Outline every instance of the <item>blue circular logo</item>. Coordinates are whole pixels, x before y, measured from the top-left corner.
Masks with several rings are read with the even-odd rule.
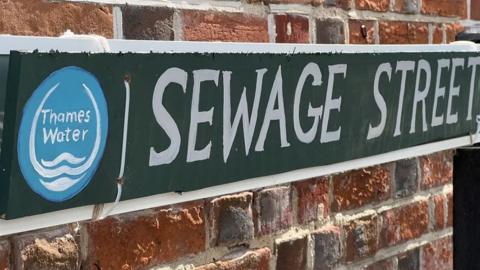
[[[46,78],[34,92],[24,107],[18,138],[18,158],[21,171],[26,181],[33,191],[49,201],[60,202],[71,198],[83,190],[91,180],[101,160],[105,146],[108,128],[108,115],[106,101],[100,84],[92,74],[79,67],[67,67],[56,71]]]

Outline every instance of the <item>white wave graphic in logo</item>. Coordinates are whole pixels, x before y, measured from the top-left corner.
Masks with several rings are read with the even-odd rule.
[[[63,152],[65,153],[62,153],[53,160],[51,161],[47,161],[43,159],[41,159],[41,164],[45,167],[54,167],[59,164],[63,162],[67,162],[73,165],[76,165],[82,163],[85,159],[85,157],[76,157],[73,155],[67,152]]]
[[[43,160],[39,163],[36,157],[35,138],[38,119],[46,101],[49,97],[58,87],[60,83],[58,83],[50,89],[44,97],[36,111],[33,119],[29,139],[29,157],[32,165],[36,172],[45,179],[40,179],[40,183],[48,190],[56,192],[65,191],[74,185],[84,177],[86,172],[92,165],[99,151],[101,138],[101,124],[100,111],[91,91],[85,84],[81,84],[91,101],[94,108],[97,122],[96,125],[96,135],[94,145],[89,157],[77,157],[70,153],[66,152],[61,153],[57,157],[50,161]],[[54,167],[62,163],[69,163],[55,168]]]
[[[67,177],[61,177],[52,182],[46,182],[41,179],[40,178],[40,183],[46,188],[51,191],[60,192],[64,191],[68,189],[80,180],[85,175],[83,175],[79,177],[75,179],[74,179]]]

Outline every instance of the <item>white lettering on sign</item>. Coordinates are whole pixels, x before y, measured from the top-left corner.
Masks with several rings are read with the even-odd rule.
[[[381,117],[380,122],[375,128],[370,123],[367,136],[367,140],[379,137],[383,132],[386,124],[387,112],[387,106],[385,100],[380,92],[379,85],[380,79],[383,73],[386,73],[390,82],[392,74],[392,67],[390,63],[382,63],[378,68],[375,76],[374,83],[374,98],[377,105],[380,111]]]
[[[324,143],[336,141],[340,140],[341,126],[340,126],[334,131],[328,131],[328,125],[330,118],[330,114],[333,109],[340,112],[341,102],[341,95],[337,98],[333,98],[333,88],[334,84],[335,74],[343,74],[343,78],[345,79],[347,70],[347,65],[343,64],[329,66],[329,77],[327,87],[327,95],[325,103],[324,116],[322,123],[322,127],[320,143]]]
[[[412,111],[410,134],[415,133],[416,119],[417,111],[417,107],[419,103],[421,104],[422,116],[422,130],[427,131],[426,107],[425,100],[429,92],[431,80],[431,68],[429,63],[421,58],[418,63],[415,88],[414,95],[414,99]],[[425,79],[425,85],[423,89],[424,90],[420,90],[420,81],[423,72],[426,78]]]
[[[280,65],[274,69],[260,68],[251,72],[255,84],[248,87],[244,86],[238,98],[232,99],[232,81],[237,78],[235,72],[226,70],[202,69],[194,70],[190,73],[180,68],[173,67],[163,72],[155,86],[152,102],[153,113],[158,124],[165,132],[170,141],[169,145],[161,151],[154,146],[150,146],[149,166],[157,166],[171,163],[178,157],[182,142],[181,132],[173,117],[164,106],[163,95],[170,84],[179,85],[184,94],[191,90],[190,118],[188,133],[182,135],[188,139],[186,147],[186,163],[210,159],[213,138],[202,138],[203,145],[197,145],[199,125],[207,124],[217,131],[214,115],[215,107],[222,106],[222,146],[223,160],[227,163],[236,139],[243,139],[244,156],[250,155],[253,142],[255,152],[265,151],[267,141],[270,136],[275,136],[280,148],[287,148],[293,140],[306,144],[317,143],[324,144],[340,141],[342,134],[342,121],[338,114],[342,111],[342,95],[350,89],[343,89],[342,80],[348,79],[348,66],[344,64],[336,64],[321,67],[318,63],[311,62],[306,64],[296,79],[293,89],[285,89],[284,79],[291,74],[283,73]],[[421,59],[415,61],[403,60],[381,63],[376,70],[371,94],[376,106],[377,117],[369,121],[366,131],[367,141],[381,137],[385,132],[388,120],[392,118],[390,136],[395,137],[404,134],[414,134],[427,131],[431,128],[445,124],[454,124],[458,122],[458,112],[454,105],[455,99],[468,94],[468,107],[466,119],[472,120],[474,94],[480,65],[480,57],[440,59],[433,62]],[[58,131],[53,129],[45,134],[46,141],[81,140],[84,133],[71,130]],[[42,114],[44,121],[64,121],[88,119],[87,112],[79,112],[61,115],[46,111]],[[203,91],[216,91],[223,96],[223,104],[210,105],[207,109],[200,105]],[[464,94],[457,79],[460,72],[468,72],[470,76],[470,88]],[[323,100],[309,100],[304,92],[307,88],[314,93],[324,90],[325,96]],[[286,91],[293,94],[293,103],[288,105],[283,102]],[[387,95],[395,98],[396,107],[387,107]],[[404,128],[408,120],[409,130],[402,130],[402,123]],[[433,102],[433,109],[427,106],[427,102]],[[306,119],[310,119],[307,125],[302,125]],[[267,75],[271,79],[265,84]],[[290,122],[294,127],[287,127]]]
[[[157,122],[163,129],[165,131],[171,142],[167,149],[157,153],[154,147],[150,147],[149,162],[149,166],[156,166],[171,163],[177,156],[179,152],[181,141],[180,133],[176,124],[172,116],[171,116],[163,105],[163,95],[167,86],[174,83],[180,85],[182,88],[183,92],[186,92],[187,79],[188,75],[184,70],[177,68],[170,68],[161,75],[155,86],[152,101],[152,105],[154,116]]]
[[[405,93],[407,74],[410,71],[414,71],[415,66],[415,62],[413,61],[398,61],[396,67],[396,73],[401,72],[401,82],[399,94],[397,114],[396,121],[396,123],[394,135],[395,137],[401,135],[400,127],[403,109],[403,102]]]
[[[250,117],[248,111],[248,103],[246,94],[247,89],[244,87],[233,122],[231,122],[231,94],[230,84],[232,71],[223,71],[224,98],[223,115],[223,152],[224,162],[226,162],[230,153],[231,148],[241,120],[242,118],[245,151],[248,156],[250,149],[257,121],[260,98],[264,76],[268,69],[260,69],[256,70],[257,76],[252,112]]]
[[[61,112],[56,112],[51,109],[42,109],[40,113],[41,113],[41,117],[43,140],[44,145],[48,143],[52,144],[68,142],[74,142],[85,141],[89,129],[70,128],[68,125],[66,128],[62,128],[54,127],[60,124],[76,124],[89,123],[91,111],[89,110],[84,110]],[[50,127],[46,127],[47,124]]]
[[[304,132],[301,126],[300,121],[300,102],[302,93],[306,79],[310,76],[314,77],[313,78],[312,86],[322,86],[322,74],[318,65],[314,63],[310,63],[305,66],[302,72],[298,81],[295,93],[293,109],[294,109],[294,115],[293,120],[295,133],[299,140],[304,143],[311,143],[314,139],[316,135],[318,128],[319,120],[322,116],[323,110],[323,105],[316,108],[311,107],[313,106],[309,102],[308,112],[307,117],[313,117],[314,121],[312,127],[306,132]]]
[[[465,63],[463,58],[456,58],[452,59],[452,64],[450,82],[450,88],[448,102],[446,123],[449,124],[453,124],[458,122],[458,114],[457,112],[453,113],[452,111],[453,97],[455,96],[459,96],[460,92],[460,87],[454,84],[456,84],[456,78],[455,80],[457,68],[458,69],[459,68],[463,69]]]
[[[217,87],[220,72],[217,70],[211,70],[205,69],[203,70],[197,70],[193,72],[194,78],[193,93],[191,109],[191,116],[189,133],[188,140],[187,162],[190,162],[207,159],[210,157],[211,141],[201,150],[196,150],[197,129],[199,124],[202,123],[208,122],[211,127],[212,122],[214,107],[207,111],[200,111],[199,109],[200,95],[201,83],[207,81],[213,81]]]
[[[433,127],[441,125],[444,123],[444,115],[443,113],[439,115],[437,113],[437,107],[439,102],[439,98],[445,99],[445,90],[446,90],[445,86],[441,86],[442,71],[445,69],[449,70],[450,66],[450,60],[448,59],[440,59],[436,62],[438,63],[437,70],[437,74],[435,88],[434,100],[431,126]]]
[[[260,134],[255,147],[255,151],[264,151],[264,145],[269,127],[271,122],[275,120],[279,122],[281,143],[281,147],[286,147],[290,146],[287,140],[286,126],[285,113],[285,108],[283,98],[283,81],[282,77],[281,66],[279,66],[273,83],[268,101],[267,107],[264,118],[263,124],[260,131]],[[277,103],[277,109],[275,109],[275,103]]]

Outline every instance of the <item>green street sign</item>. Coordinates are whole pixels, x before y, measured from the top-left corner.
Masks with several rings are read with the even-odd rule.
[[[474,143],[479,132],[480,110],[480,52],[314,53],[277,54],[263,53],[153,53],[141,54],[27,53],[11,52],[9,59],[4,125],[0,158],[0,212],[6,220],[81,206],[112,202],[117,194],[117,183],[122,186],[121,201],[171,192],[181,193],[264,176],[270,176],[306,168],[336,164],[470,135]]]

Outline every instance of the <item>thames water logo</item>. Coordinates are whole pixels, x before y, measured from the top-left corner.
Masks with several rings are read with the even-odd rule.
[[[56,71],[43,81],[30,98],[24,108],[18,136],[18,157],[21,171],[29,186],[38,194],[49,201],[60,202],[75,196],[87,186],[94,174],[99,164],[105,147],[108,127],[108,120],[107,105],[100,84],[92,74],[78,67],[67,67]]]

